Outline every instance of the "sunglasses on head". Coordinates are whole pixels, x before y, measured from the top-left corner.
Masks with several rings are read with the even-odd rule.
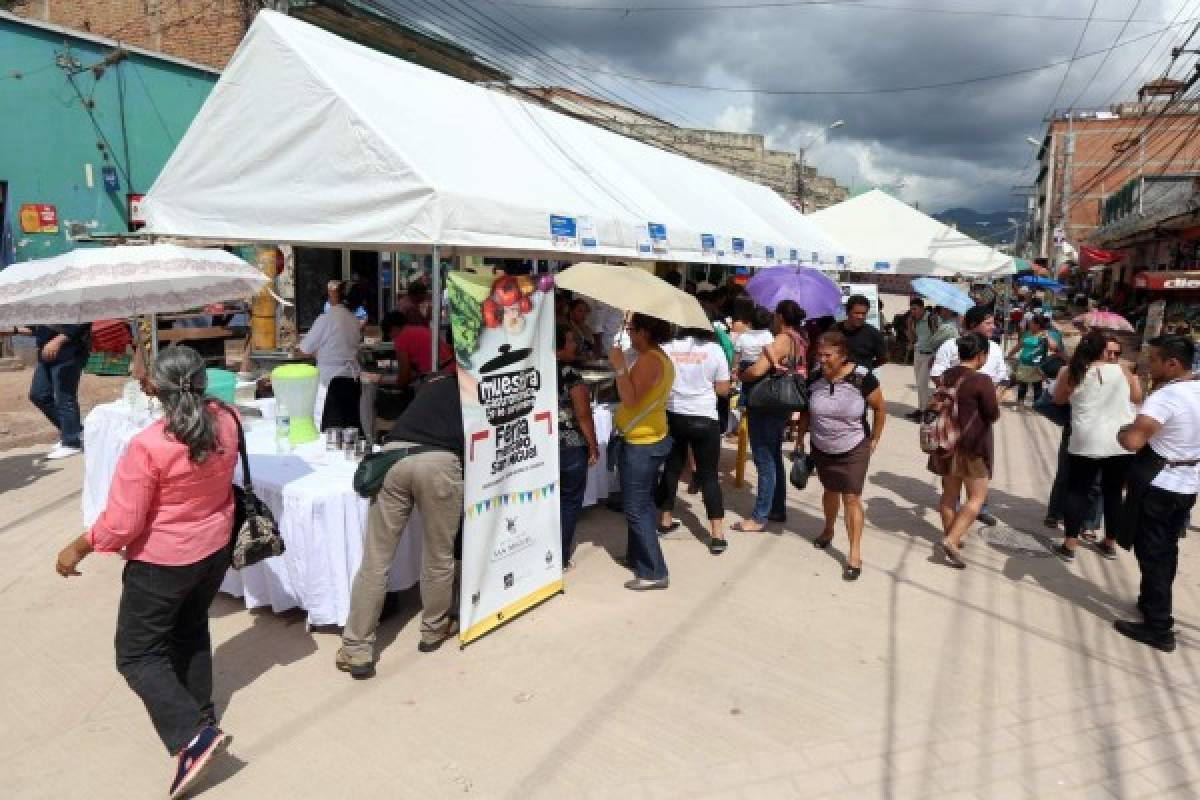
[[[1120,349],[1112,350],[1114,349],[1106,349],[1104,352],[1105,356],[1115,358],[1120,356],[1122,352]]]

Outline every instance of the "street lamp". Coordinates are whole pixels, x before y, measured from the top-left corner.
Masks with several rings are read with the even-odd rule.
[[[806,198],[807,190],[805,171],[805,160],[807,152],[819,138],[827,135],[829,131],[842,127],[847,123],[842,119],[838,119],[812,134],[800,150],[799,169],[799,190],[800,210],[802,214],[807,212],[806,205]]]

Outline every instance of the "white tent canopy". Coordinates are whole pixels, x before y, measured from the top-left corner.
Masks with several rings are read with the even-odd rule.
[[[773,191],[702,164],[506,95],[446,76],[353,43],[295,19],[264,10],[260,14],[144,202],[148,232],[214,240],[344,246],[384,249],[397,245],[454,247],[466,252],[574,253],[635,259],[767,265],[817,253],[830,262],[844,250]],[[650,241],[649,224],[663,225],[668,241]],[[745,254],[734,259],[733,238],[744,240]],[[551,214],[561,219],[558,240],[551,236]],[[711,249],[702,244],[702,233],[713,236]]]
[[[807,217],[849,250],[851,268],[856,271],[939,276],[1000,276],[1014,273],[1015,269],[1010,257],[967,236],[880,190],[876,189],[815,213]]]

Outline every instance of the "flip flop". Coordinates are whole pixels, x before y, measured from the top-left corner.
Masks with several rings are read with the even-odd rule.
[[[957,549],[951,545],[947,541],[943,539],[942,546],[946,559],[950,566],[956,569],[965,569],[967,565],[962,559]]]
[[[656,525],[656,528],[659,534],[664,534],[672,532],[680,528],[682,524],[677,520],[676,520],[666,526]]]
[[[760,533],[766,531],[766,526],[755,528],[748,528],[743,525],[744,521],[740,521],[735,523],[731,526],[733,530],[740,532],[751,533]]]
[[[834,534],[827,537],[817,537],[812,542],[813,546],[819,549],[825,549],[831,544],[834,538]]]

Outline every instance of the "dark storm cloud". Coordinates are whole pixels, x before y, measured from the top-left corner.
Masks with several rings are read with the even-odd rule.
[[[497,49],[547,82],[566,83],[565,76],[504,35],[501,25],[569,63],[680,82],[741,87],[852,90],[945,82],[1005,72],[1071,58],[1085,22],[940,15],[818,6],[717,12],[620,14],[530,9],[498,1],[475,0],[472,7],[493,20]],[[1025,136],[1041,136],[1041,120],[1066,68],[1062,67],[1015,78],[919,92],[854,95],[791,96],[693,91],[633,83],[592,74],[591,79],[626,101],[682,124],[740,121],[749,130],[767,134],[776,146],[796,148],[835,118],[847,124],[809,153],[814,163],[840,179],[868,183],[904,182],[904,195],[933,208],[966,203],[999,210],[1014,205],[1009,192],[1031,155]],[[1140,73],[1164,68],[1165,51],[1185,37],[1191,27],[1180,25],[1161,39],[1155,36],[1116,50],[1082,100],[1081,108],[1104,102],[1156,44]],[[1093,0],[961,3],[948,0],[874,0],[886,4],[1087,17]],[[1163,27],[1180,10],[1180,0],[1143,0],[1135,15],[1139,21],[1129,25],[1122,39],[1143,36]],[[1121,22],[1096,20],[1089,25],[1080,53],[1108,48],[1122,27]],[[1057,106],[1070,103],[1101,64],[1098,56],[1075,63]],[[1099,0],[1096,17],[1122,20],[1131,14],[1136,0]],[[529,0],[565,4],[617,4],[612,0]],[[1118,100],[1132,96],[1139,81],[1130,79]],[[713,0],[672,0],[680,5],[696,5]],[[595,85],[576,82],[576,88],[594,93]],[[1178,22],[1197,15],[1186,10]]]

